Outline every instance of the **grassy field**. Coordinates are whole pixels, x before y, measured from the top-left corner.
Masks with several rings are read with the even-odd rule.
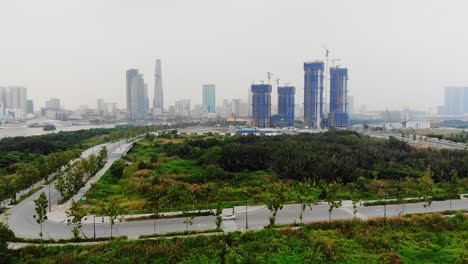
[[[191,208],[200,209],[216,208],[220,205],[225,208],[247,203],[251,205],[263,203],[265,195],[269,194],[271,186],[276,182],[284,183],[287,195],[286,203],[294,203],[298,201],[297,181],[289,179],[282,179],[273,172],[264,170],[235,172],[220,171],[221,176],[210,177],[210,167],[202,165],[200,161],[189,157],[181,158],[177,156],[169,156],[162,149],[162,144],[172,143],[177,144],[183,143],[187,139],[201,136],[183,136],[185,137],[144,139],[138,142],[124,158],[128,166],[124,169],[122,177],[116,178],[109,171],[96,183],[92,187],[86,195],[88,200],[82,202],[84,207],[91,212],[97,212],[103,202],[114,200],[119,203],[126,213],[147,213],[151,211],[147,203],[152,188],[164,185],[178,184],[189,190],[196,190],[205,196],[192,195],[193,197],[161,203],[158,211],[186,210],[183,206],[189,204]],[[434,185],[434,196],[441,197],[446,196],[449,185],[445,181]],[[307,195],[310,200],[318,200],[321,190],[317,184],[309,189]],[[337,199],[350,199],[350,193],[349,186],[343,185],[340,190]],[[377,193],[370,191],[362,192],[360,197],[365,200],[382,198]],[[420,195],[418,188],[409,188],[406,197],[415,197]],[[366,186],[371,185],[372,179],[365,178],[360,184]],[[389,180],[385,182],[391,187],[395,185],[395,181]],[[249,194],[243,191],[249,186]],[[156,162],[151,162],[152,158],[156,158]]]
[[[106,244],[83,246],[70,245],[62,247],[30,247],[10,252],[9,262],[14,263],[370,263],[468,263],[468,257],[464,249],[468,246],[468,222],[466,216],[444,217],[434,214],[408,217],[399,217],[386,220],[382,219],[364,221],[343,221],[319,222],[296,229],[287,228],[279,229],[268,229],[255,232],[241,233],[237,232],[224,235],[152,240],[126,241],[117,241]]]

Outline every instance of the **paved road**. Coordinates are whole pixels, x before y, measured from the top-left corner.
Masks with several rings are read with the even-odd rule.
[[[145,220],[147,221],[123,222],[118,222],[114,227],[113,235],[125,235],[129,237],[136,237],[140,235],[154,233],[154,220]],[[26,215],[22,219],[18,214],[10,223],[15,234],[20,237],[37,238],[39,231],[39,225],[35,223],[31,213]],[[49,238],[72,238],[71,227],[63,223],[59,223],[48,221],[44,224],[44,237]],[[270,214],[267,208],[263,208],[252,211],[248,210],[248,220],[249,230],[261,229],[269,223],[268,219]],[[156,229],[156,233],[163,233],[187,230],[184,222],[185,218],[176,218],[174,219],[163,219],[157,220]],[[277,224],[299,223],[299,205],[287,205],[278,213],[277,220]],[[231,221],[224,221],[222,227],[224,231],[245,231],[245,210],[240,207],[236,207],[235,212],[238,219]],[[304,214],[304,222],[328,220],[328,208],[326,204],[315,205],[312,210],[306,210]],[[193,225],[189,227],[189,230],[203,230],[215,228],[215,216],[195,217]],[[358,207],[359,218],[382,217],[384,212],[383,206],[372,206],[370,207]],[[96,237],[110,237],[110,224],[106,223],[102,223],[102,219],[99,216],[96,220]],[[349,219],[353,218],[352,207],[342,207],[337,209],[333,210],[332,219]],[[422,203],[406,204],[405,213],[422,213],[426,211]],[[432,204],[428,211],[429,212],[448,210],[449,205],[449,201],[437,201]],[[457,210],[462,209],[468,210],[468,199],[452,200],[452,208]],[[387,216],[395,216],[400,214],[401,206],[397,205],[387,205]],[[83,224],[83,231],[87,237],[94,237],[94,224]]]
[[[34,210],[34,201],[40,194],[39,191],[14,207],[10,211],[9,225],[18,237],[33,238],[38,238],[40,226],[33,220]],[[113,235],[125,235],[129,237],[136,237],[143,234],[154,234],[154,220],[125,222],[115,223]],[[259,206],[247,209],[249,230],[260,229],[269,224],[270,213],[265,207]],[[72,238],[72,227],[63,222],[46,221],[43,225],[44,238]],[[156,233],[164,233],[187,230],[183,218],[174,218],[157,220]],[[110,224],[103,222],[101,217],[97,217],[95,226],[93,223],[83,224],[83,232],[88,237],[93,237],[95,229],[96,237],[110,237]],[[105,170],[127,150],[131,143],[125,144],[121,142],[114,145],[106,145],[109,151],[108,163],[91,181],[96,181]],[[283,224],[299,222],[298,218],[300,205],[286,205],[277,215],[277,224]],[[224,221],[222,227],[226,231],[245,231],[245,207],[235,207],[237,219],[232,221]],[[320,204],[304,212],[304,222],[328,220],[328,208],[326,204]],[[188,230],[203,230],[215,228],[215,216],[205,216],[195,218]],[[357,216],[364,219],[371,217],[383,216],[383,206],[373,206],[369,207],[359,207]],[[346,206],[333,210],[332,219],[346,219],[353,218],[352,207],[346,202]],[[422,203],[406,204],[405,213],[416,213],[427,212]],[[438,211],[449,210],[449,201],[437,201],[432,204],[428,211]],[[461,209],[468,210],[468,199],[461,199],[452,201],[452,209]],[[399,215],[402,207],[398,205],[388,205],[387,210],[387,216]],[[52,183],[51,192],[51,200],[53,209],[60,197],[58,192],[54,189]],[[96,147],[83,153],[83,158],[94,152],[98,152],[100,147]],[[48,194],[48,185],[42,189]]]
[[[39,226],[32,217],[35,213],[34,204],[34,200],[38,198],[41,192],[45,192],[52,205],[52,208],[57,207],[58,202],[61,197],[58,191],[54,187],[55,181],[41,190],[40,190],[9,210],[10,216],[8,220],[8,223],[17,236],[22,237],[38,237],[38,233],[36,230]],[[81,157],[87,157],[93,153],[97,154],[102,147],[106,146],[108,150],[108,161],[104,167],[95,177],[102,175],[114,161],[120,158],[123,153],[127,150],[131,143],[127,143],[123,140],[117,142],[104,144],[97,146],[95,146],[83,152]],[[72,229],[64,223],[54,223],[50,221],[44,222],[44,227],[50,226],[50,231],[52,235],[59,234],[66,230],[70,231]],[[60,235],[54,237],[56,238],[61,237]],[[54,230],[59,230],[58,232],[54,232]],[[90,179],[94,181],[97,179]],[[89,186],[85,187],[83,188],[89,188]],[[1,218],[3,219],[3,214]]]
[[[377,138],[387,139],[392,136],[399,140],[403,141],[411,145],[416,146],[424,146],[433,148],[437,149],[466,150],[466,144],[462,143],[453,142],[448,140],[440,140],[432,138],[428,138],[425,140],[418,140],[420,139],[413,140],[411,135],[410,138],[402,137],[401,134],[396,133],[382,132],[363,131],[359,133],[372,137]]]

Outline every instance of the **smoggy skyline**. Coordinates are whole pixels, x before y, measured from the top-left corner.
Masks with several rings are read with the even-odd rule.
[[[468,25],[468,1],[399,0],[389,1],[362,0],[352,1],[205,1],[146,1],[100,0],[61,1],[57,0],[32,1],[17,0],[0,2],[0,86],[22,85],[28,88],[28,97],[34,99],[36,110],[47,98],[58,97],[68,109],[85,103],[95,108],[96,98],[118,102],[121,109],[125,107],[125,70],[138,67],[149,87],[154,87],[154,63],[157,58],[161,58],[165,106],[171,105],[177,99],[189,98],[195,105],[202,102],[202,83],[216,83],[217,102],[224,98],[246,98],[248,86],[254,81],[266,80],[266,72],[274,72],[282,83],[289,83],[297,87],[297,104],[301,104],[303,95],[303,61],[324,60],[323,44],[330,49],[330,59],[339,58],[338,64],[349,69],[349,94],[354,96],[355,106],[366,103],[369,109],[399,108],[405,106],[422,109],[442,104],[445,86],[468,86],[468,35],[464,33]],[[150,100],[153,100],[153,89],[149,89]]]

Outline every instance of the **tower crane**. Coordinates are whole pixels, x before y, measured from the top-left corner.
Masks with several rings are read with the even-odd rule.
[[[267,72],[268,84],[272,84],[270,82],[271,78],[274,74],[270,72]]]
[[[329,77],[328,75],[329,73],[328,68],[329,52],[330,52],[328,48],[323,44],[322,45],[323,49],[324,47],[325,53],[325,74],[324,91],[325,89],[324,98],[325,104],[322,102],[321,101],[322,106],[326,106],[324,108],[324,114],[328,114],[328,103],[327,105],[328,99],[328,81]]]
[[[335,62],[338,62],[342,60],[338,58],[334,58],[336,59],[332,59],[331,62],[331,67],[335,67]],[[336,65],[337,67],[340,65]]]
[[[275,80],[278,88],[279,84],[280,79],[278,78]]]

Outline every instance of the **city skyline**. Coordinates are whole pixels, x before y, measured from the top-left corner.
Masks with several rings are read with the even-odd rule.
[[[202,103],[196,88],[205,83],[217,84],[217,102],[224,98],[245,98],[245,89],[260,76],[266,81],[266,70],[277,74],[280,79],[302,89],[301,62],[325,59],[323,44],[330,50],[330,59],[342,59],[334,62],[354,69],[348,85],[352,90],[356,105],[367,104],[369,109],[384,108],[396,109],[406,106],[423,110],[443,104],[443,86],[466,86],[468,81],[463,72],[468,66],[467,36],[458,33],[468,26],[468,21],[463,12],[468,6],[465,1],[452,1],[448,4],[437,1],[394,1],[384,4],[371,1],[336,2],[326,1],[298,1],[294,3],[240,1],[221,5],[214,1],[166,3],[143,1],[137,6],[128,1],[108,2],[72,1],[68,3],[50,0],[39,3],[30,0],[0,3],[0,30],[7,41],[2,43],[0,69],[0,85],[24,85],[38,106],[48,98],[59,97],[67,108],[77,108],[81,104],[94,105],[96,97],[125,105],[125,95],[114,91],[124,90],[122,73],[129,68],[138,68],[147,78],[149,87],[153,87],[154,57],[164,61],[164,80],[166,105],[174,104],[176,100],[190,97],[194,103]],[[319,23],[323,25],[313,34],[301,34],[307,26]],[[121,38],[125,29],[132,29],[133,38]],[[266,47],[260,39],[271,38]],[[302,93],[297,93],[297,102],[302,102]],[[144,26],[148,24],[158,25],[158,29]],[[4,26],[15,20],[15,27]],[[310,17],[311,10],[321,10],[314,15]],[[426,94],[425,101],[420,100],[420,94]],[[129,18],[121,19],[123,11]],[[149,97],[153,98],[152,88]]]

